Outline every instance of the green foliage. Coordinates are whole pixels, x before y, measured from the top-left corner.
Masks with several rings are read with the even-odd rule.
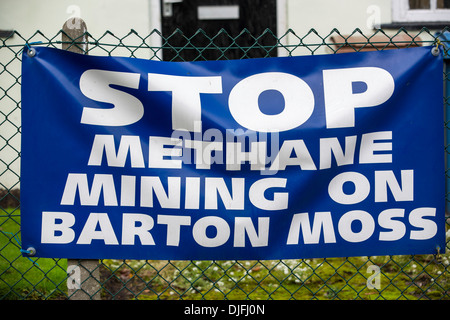
[[[448,292],[450,277],[448,273],[450,254],[439,256],[394,256],[291,260],[239,261],[139,261],[103,260],[103,265],[113,272],[110,278],[121,277],[124,288],[133,291],[128,298],[143,299],[180,299],[193,300],[197,299],[218,300],[226,299],[237,300],[249,299],[254,300],[278,299],[282,300],[293,299],[362,299],[366,300],[385,299],[449,299]],[[368,266],[378,266],[380,271],[379,276],[379,287],[368,287],[368,282],[373,274]],[[110,292],[112,299],[117,297]]]
[[[14,300],[15,299],[57,299],[63,297],[66,293],[66,277],[67,261],[63,259],[54,259],[36,258],[30,259],[23,257],[20,251],[20,212],[16,211],[6,215],[0,216],[0,299]]]

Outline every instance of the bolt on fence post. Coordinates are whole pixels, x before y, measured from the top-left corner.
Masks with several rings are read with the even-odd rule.
[[[101,290],[99,264],[98,259],[68,259],[68,265],[67,269],[68,273],[68,278],[67,282],[68,290],[68,296],[70,300],[99,300]],[[87,54],[88,42],[87,28],[85,22],[80,18],[74,17],[67,20],[64,24],[62,30],[62,49],[73,52],[83,54]]]

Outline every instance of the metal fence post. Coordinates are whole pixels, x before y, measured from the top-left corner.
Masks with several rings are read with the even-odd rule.
[[[101,288],[99,266],[99,260],[88,259],[68,259],[68,264],[67,271],[69,276],[67,282],[69,299],[74,300],[99,300],[100,296]],[[81,18],[73,17],[65,22],[62,29],[62,49],[73,52],[83,54],[87,54],[88,42],[87,28],[85,23]]]

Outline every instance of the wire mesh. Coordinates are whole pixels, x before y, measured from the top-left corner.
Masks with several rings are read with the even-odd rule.
[[[450,253],[429,255],[388,256],[315,259],[243,261],[200,261],[100,260],[94,270],[84,270],[98,282],[99,288],[95,293],[90,292],[88,298],[99,297],[104,300],[117,299],[204,299],[212,300],[235,299],[363,299],[367,300],[384,299],[404,299],[408,300],[429,299],[450,299]],[[25,258],[20,253],[20,170],[21,100],[20,96],[21,76],[21,51],[25,45],[37,45],[61,48],[63,30],[52,36],[47,36],[38,30],[29,37],[14,31],[0,39],[0,299],[72,299],[70,288],[74,285],[66,259]],[[302,36],[290,30],[281,35],[276,35],[268,29],[258,36],[245,29],[235,36],[222,29],[218,34],[206,34],[202,29],[188,36],[179,29],[164,37],[157,29],[143,36],[132,29],[127,35],[117,35],[109,31],[96,38],[88,34],[88,55],[124,56],[149,59],[161,59],[165,54],[175,61],[204,60],[212,57],[219,60],[235,58],[242,59],[259,57],[305,55],[354,51],[397,49],[409,47],[436,44],[439,35],[447,29],[437,33],[424,28],[413,33],[403,29],[392,31],[377,30],[369,36],[357,29],[350,34],[342,34],[336,28],[324,35],[312,29]],[[448,96],[443,96],[443,105],[446,111],[449,104]],[[68,45],[78,45],[81,39],[72,39]],[[447,231],[447,253],[450,245],[450,231]],[[446,214],[446,230],[450,225],[450,217]],[[446,135],[450,124],[444,122]],[[444,71],[443,81],[447,81],[448,74]],[[450,175],[448,168],[445,173],[448,180]],[[447,44],[445,39],[439,39],[443,45]],[[447,155],[450,151],[447,145],[445,149]],[[160,45],[154,46],[155,38]],[[81,262],[78,267],[85,268]],[[450,199],[447,193],[447,204]]]

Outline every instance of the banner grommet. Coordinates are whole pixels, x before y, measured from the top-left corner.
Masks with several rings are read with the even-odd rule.
[[[27,55],[30,57],[34,57],[36,55],[36,51],[35,49],[30,47],[27,52]]]

